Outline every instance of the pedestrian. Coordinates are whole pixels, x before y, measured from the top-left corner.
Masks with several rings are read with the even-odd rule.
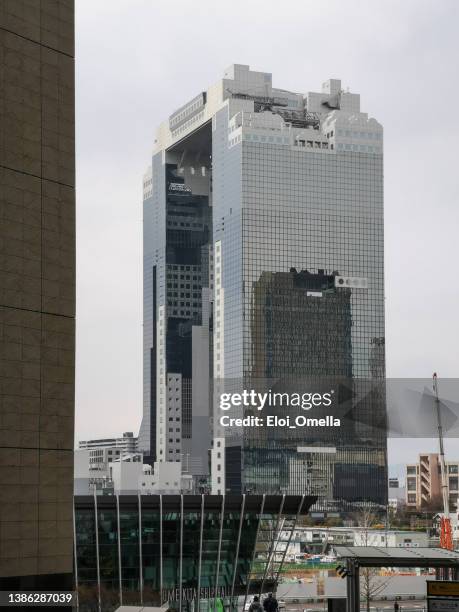
[[[258,596],[254,596],[253,600],[249,608],[249,612],[263,612],[263,609],[260,603],[259,598]]]
[[[224,607],[223,600],[219,597],[217,597],[215,603],[215,612],[224,612]]]
[[[277,612],[278,610],[278,604],[277,599],[271,594],[273,593],[269,593],[267,598],[265,599],[263,603],[263,607],[265,612]]]
[[[395,601],[394,604],[394,612],[399,612],[399,605],[397,601]]]

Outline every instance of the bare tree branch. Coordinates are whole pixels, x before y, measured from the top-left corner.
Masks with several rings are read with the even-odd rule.
[[[362,568],[360,572],[360,586],[361,596],[364,600],[366,604],[366,611],[370,612],[370,607],[371,601],[375,599],[384,589],[390,580],[390,577],[383,578],[379,574],[379,570],[375,568]],[[371,509],[367,508],[363,508],[360,512],[355,515],[355,520],[358,526],[362,528],[361,535],[361,539],[364,546],[369,546],[369,532],[377,522],[377,517]]]

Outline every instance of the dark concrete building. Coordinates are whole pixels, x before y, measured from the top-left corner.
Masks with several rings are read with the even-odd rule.
[[[73,483],[74,399],[75,259],[74,52],[74,0],[0,0],[0,589],[72,588],[73,530],[72,505]]]

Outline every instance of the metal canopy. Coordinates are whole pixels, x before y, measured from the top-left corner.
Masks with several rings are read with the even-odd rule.
[[[432,568],[439,567],[459,567],[459,552],[451,551],[439,548],[413,547],[402,548],[394,547],[378,547],[370,546],[354,547],[336,546],[334,548],[338,557],[342,559],[348,559],[354,561],[359,567],[428,567]]]

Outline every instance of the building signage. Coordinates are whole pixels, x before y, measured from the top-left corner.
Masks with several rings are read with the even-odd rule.
[[[453,598],[428,598],[428,612],[459,612],[459,599],[455,597]]]
[[[169,183],[169,191],[183,192],[187,193],[191,193],[191,188],[186,186],[182,183],[177,183],[173,182],[175,183]]]
[[[335,276],[335,287],[358,288],[364,289],[368,288],[368,282],[367,278],[359,277],[353,277]]]
[[[433,581],[429,580],[427,583],[427,596],[455,596],[459,598],[459,581]]]
[[[188,588],[179,588],[164,590],[163,591],[162,601],[176,602],[180,600],[190,602],[198,599],[198,592],[197,588],[192,587]],[[231,588],[227,586],[222,586],[218,587],[201,587],[199,593],[199,599],[211,599],[219,597],[223,598],[231,595]]]

